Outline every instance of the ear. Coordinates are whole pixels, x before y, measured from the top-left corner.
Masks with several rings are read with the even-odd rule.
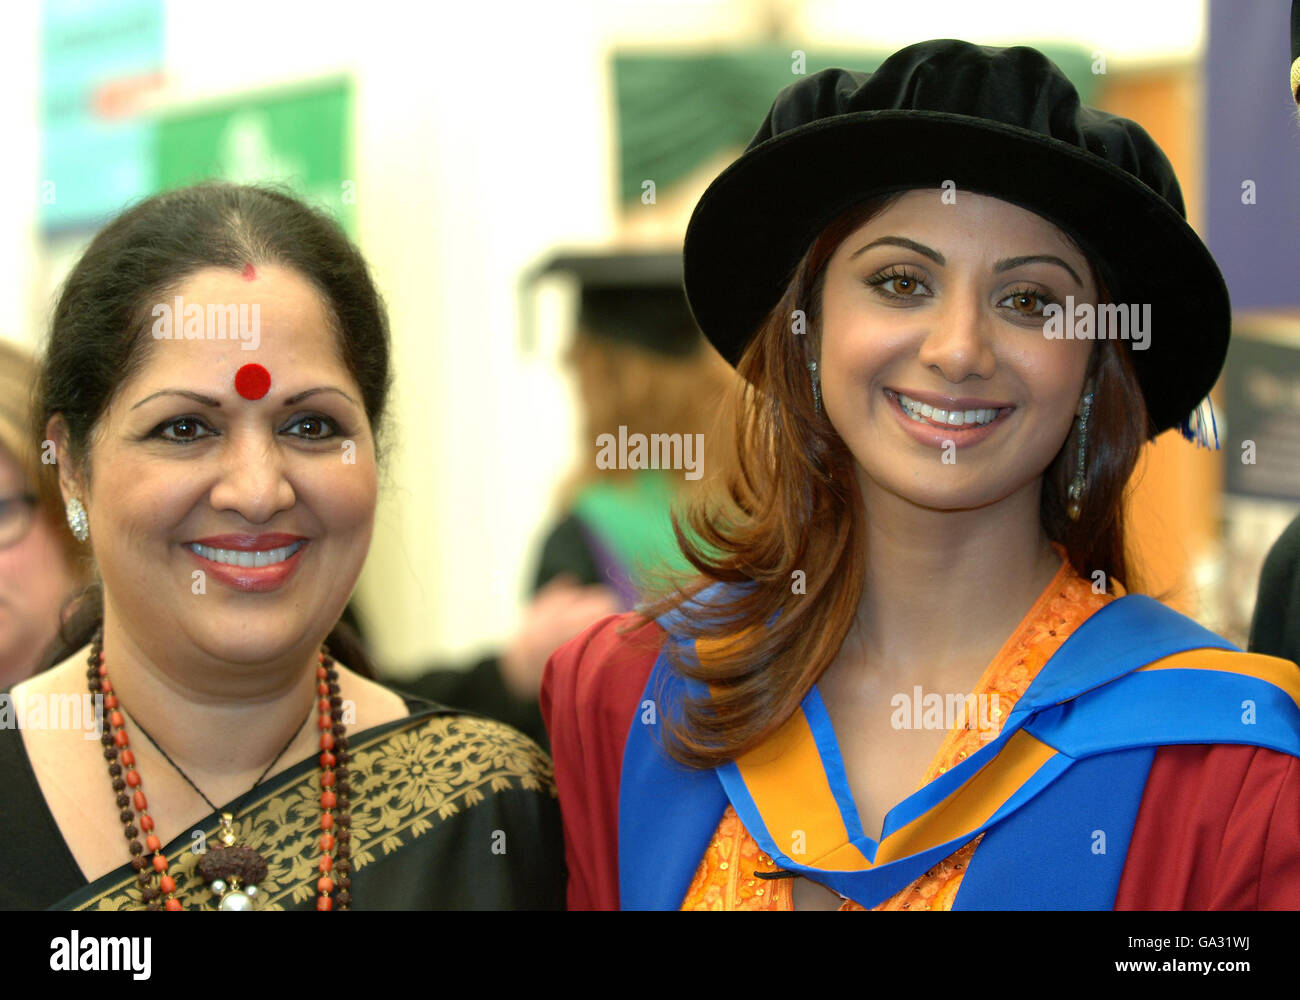
[[[74,497],[86,502],[87,494],[83,477],[71,458],[68,446],[68,428],[61,414],[56,414],[51,417],[46,426],[45,441],[53,444],[58,473],[59,484],[64,504]]]

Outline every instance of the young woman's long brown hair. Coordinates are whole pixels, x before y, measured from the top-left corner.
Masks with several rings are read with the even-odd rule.
[[[677,612],[673,635],[695,640],[700,665],[684,659],[670,643],[670,659],[679,674],[708,683],[713,697],[705,703],[687,701],[680,719],[666,712],[667,750],[683,764],[706,769],[735,759],[761,743],[788,719],[839,651],[859,607],[865,569],[865,514],[850,451],[813,400],[807,365],[819,355],[821,291],[829,259],[843,240],[890,204],[896,194],[870,199],[842,213],[812,243],[781,297],[736,365],[742,377],[727,420],[734,435],[733,459],[713,491],[686,509],[684,525],[674,517],[679,545],[702,577],[644,609],[646,622],[671,611]],[[1071,433],[1043,477],[1039,518],[1048,537],[1063,547],[1075,572],[1091,580],[1099,569],[1110,589],[1116,581],[1132,592],[1140,586],[1125,561],[1123,504],[1126,487],[1148,433],[1148,417],[1127,350],[1116,341],[1099,341],[1089,366],[1095,389],[1087,444],[1086,489],[1078,521],[1066,514],[1067,490],[1076,468],[1076,430]],[[1101,301],[1108,301],[1104,279],[1093,264]],[[718,582],[733,585],[714,589],[705,600],[694,600],[702,590]]]

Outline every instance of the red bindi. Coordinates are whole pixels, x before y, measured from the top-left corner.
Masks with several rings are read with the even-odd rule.
[[[271,382],[269,371],[259,364],[251,363],[243,366],[238,370],[235,376],[235,388],[241,397],[251,400],[255,400],[263,398],[269,390]]]
[[[256,277],[256,271],[254,265],[250,262],[245,265],[242,272],[243,279],[247,281],[253,281]]]

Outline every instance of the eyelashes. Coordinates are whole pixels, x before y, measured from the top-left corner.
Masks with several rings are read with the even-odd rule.
[[[1009,307],[1027,317],[1039,317],[1043,315],[1043,311],[1047,305],[1058,303],[1055,298],[1037,289],[1027,287],[1012,290],[998,305],[1010,302],[1014,303]],[[1028,310],[1021,308],[1020,302],[1027,299],[1038,302],[1037,308]]]
[[[195,417],[180,417],[165,422],[157,426],[148,436],[149,438],[158,439],[180,444],[189,444],[213,435],[207,432],[200,437],[185,435],[180,437],[172,436],[165,433],[168,429],[184,425],[211,430],[204,422]]]
[[[295,435],[309,441],[323,441],[339,436],[339,428],[336,422],[325,416],[312,414],[294,418],[292,422],[286,426],[295,427],[303,424],[314,423],[329,428],[329,432],[312,435]]]
[[[903,265],[896,265],[863,279],[872,292],[888,302],[903,304],[909,299],[919,299],[932,297],[934,293],[926,283],[926,278],[921,273]],[[997,304],[1028,318],[1041,317],[1047,305],[1060,303],[1057,298],[1039,287],[1031,285],[1019,285],[1010,290]]]
[[[166,441],[170,443],[187,446],[212,437],[221,436],[205,420],[193,415],[186,415],[165,420],[150,431],[146,438]],[[328,441],[341,435],[339,424],[335,420],[320,414],[305,414],[294,417],[280,432],[303,425],[316,425],[322,428],[321,432],[310,434],[289,434],[308,442]],[[193,433],[175,434],[176,429],[183,426],[193,427]]]
[[[915,288],[927,288],[919,274],[904,266],[894,266],[864,279],[866,284],[878,295],[889,300],[896,300],[919,297],[929,297],[932,293],[928,291],[925,296],[915,295]],[[893,282],[900,282],[899,287],[907,286],[907,292],[888,288]]]

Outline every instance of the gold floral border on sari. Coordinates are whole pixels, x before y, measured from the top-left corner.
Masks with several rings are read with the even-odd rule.
[[[500,722],[437,708],[393,723],[350,740],[349,780],[353,788],[351,816],[353,877],[363,871],[367,865],[402,848],[449,817],[483,802],[490,795],[516,788],[556,795],[551,761],[531,740]],[[259,910],[282,910],[315,896],[320,852],[319,770],[314,757],[270,780],[277,785],[244,809],[234,822],[238,837],[268,860],[269,876],[259,884]],[[217,817],[215,813],[167,845],[164,851],[177,884],[176,896],[187,910],[215,910],[215,898],[195,871],[199,856],[193,849],[199,829],[216,846]],[[111,911],[145,908],[133,869],[118,869],[69,898],[85,895],[72,909]]]

